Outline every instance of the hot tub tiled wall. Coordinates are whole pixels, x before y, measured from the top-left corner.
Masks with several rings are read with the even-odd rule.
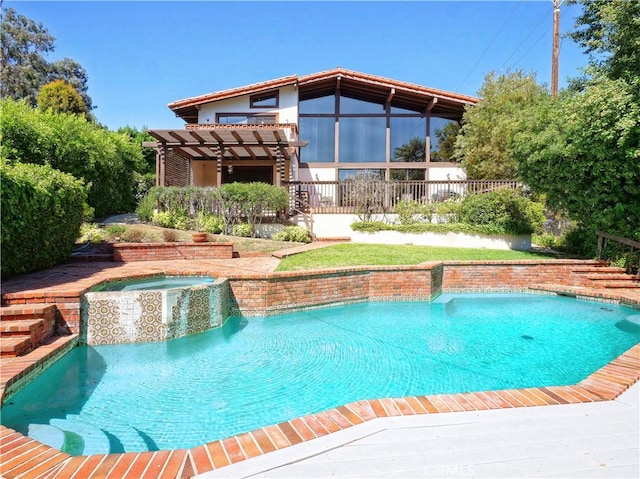
[[[96,345],[159,341],[169,340],[205,331],[221,325],[228,315],[228,280],[219,280],[210,285],[155,291],[90,292],[85,294],[82,303],[82,326],[81,341],[89,345]]]
[[[166,242],[164,243],[117,243],[113,245],[113,260],[120,262],[150,261],[193,260],[218,259],[231,259],[233,256],[233,243],[204,243],[178,242],[172,243]]]

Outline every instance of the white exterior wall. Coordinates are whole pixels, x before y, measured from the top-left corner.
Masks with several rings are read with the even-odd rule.
[[[298,179],[300,181],[335,181],[337,168],[323,168],[299,168]]]
[[[444,167],[430,166],[428,172],[429,174],[428,179],[431,181],[460,180],[466,180],[466,173],[462,168],[458,167]]]
[[[216,113],[253,113],[276,114],[278,123],[298,123],[298,96],[296,88],[292,85],[279,88],[279,108],[250,108],[250,97],[254,94],[249,94],[229,99],[212,102],[201,106],[198,115],[198,123],[203,124],[214,124],[216,121]]]

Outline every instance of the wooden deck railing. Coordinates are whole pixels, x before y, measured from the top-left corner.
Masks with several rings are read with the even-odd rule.
[[[345,180],[347,181],[296,181],[287,183],[290,197],[290,210],[295,211],[307,211],[312,210],[316,213],[356,213],[364,197],[374,201],[378,213],[391,213],[395,211],[395,205],[399,202],[405,200],[413,200],[423,203],[436,202],[454,198],[460,198],[470,194],[484,193],[501,188],[515,189],[522,185],[518,182],[507,180],[396,181],[377,181],[361,182]]]
[[[627,246],[630,246],[632,250],[636,249],[640,250],[640,242],[633,240],[613,235],[599,231],[597,231],[596,234],[598,241],[598,257],[601,257],[602,251],[606,245],[609,240],[611,240]]]

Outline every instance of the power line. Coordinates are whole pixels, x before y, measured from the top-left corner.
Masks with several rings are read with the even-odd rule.
[[[508,65],[509,60],[513,57],[516,53],[527,41],[537,29],[540,25],[547,17],[551,10],[545,12],[536,25],[531,29],[527,35],[518,45],[507,58],[502,64],[499,69],[501,72],[505,66]]]
[[[517,2],[509,15],[505,20],[498,31],[480,56],[475,63],[468,73],[457,88],[456,91],[459,91],[471,74],[475,69],[498,37],[519,6],[521,2]]]

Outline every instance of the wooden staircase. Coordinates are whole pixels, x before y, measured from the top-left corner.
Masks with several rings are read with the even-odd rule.
[[[56,306],[52,304],[26,304],[0,307],[0,357],[14,357],[23,355],[33,350],[45,342],[55,334],[55,324]]]

